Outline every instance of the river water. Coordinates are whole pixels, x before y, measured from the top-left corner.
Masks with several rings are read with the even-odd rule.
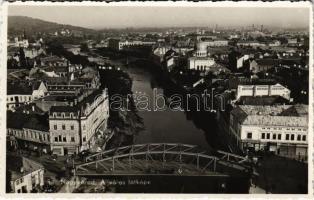
[[[206,139],[204,131],[196,127],[196,126],[192,121],[188,119],[186,113],[183,111],[175,111],[171,110],[166,106],[166,110],[162,111],[139,111],[138,113],[143,119],[145,129],[137,134],[134,139],[134,143],[138,144],[145,143],[181,143],[197,145],[205,150],[211,149]],[[129,74],[133,81],[132,90],[133,94],[144,94],[149,97],[149,100],[152,101],[153,97],[153,90],[155,87],[159,95],[164,93],[164,90],[158,84],[156,80],[150,71],[142,68],[128,68],[127,70]]]

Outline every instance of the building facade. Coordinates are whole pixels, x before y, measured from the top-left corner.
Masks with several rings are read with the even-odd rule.
[[[290,93],[291,93],[289,89],[285,87],[278,83],[274,85],[238,85],[236,97],[236,99],[238,99],[243,96],[280,96],[288,100],[290,99]]]
[[[230,118],[230,133],[236,140],[239,147],[245,152],[250,149],[257,151],[261,150],[265,150],[273,152],[279,155],[292,158],[303,159],[307,158],[308,134],[308,109],[306,105],[292,105],[270,106],[255,106],[241,105],[243,106],[238,106],[231,111]]]
[[[71,106],[52,106],[49,116],[49,123],[51,138],[51,148],[53,153],[59,155],[64,155],[77,153],[80,151],[91,148],[95,141],[96,134],[106,129],[107,127],[107,122],[109,115],[109,103],[107,90],[105,90],[100,93],[95,93],[91,95],[81,102],[77,103],[77,105]]]

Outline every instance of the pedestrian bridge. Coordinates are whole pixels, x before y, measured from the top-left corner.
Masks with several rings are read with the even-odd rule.
[[[238,174],[242,172],[246,174],[251,172],[251,168],[247,158],[227,152],[219,151],[212,152],[211,155],[194,145],[171,143],[151,143],[147,144],[139,144],[121,147],[108,150],[86,157],[85,163],[79,164],[75,166],[75,176],[100,176],[123,175],[163,175],[214,176],[227,176],[231,174]]]

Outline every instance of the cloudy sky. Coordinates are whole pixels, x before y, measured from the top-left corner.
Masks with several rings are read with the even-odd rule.
[[[185,26],[214,26],[216,23],[219,26],[248,26],[254,24],[258,25],[262,24],[265,26],[289,28],[300,28],[308,27],[309,21],[309,9],[296,7],[292,8],[266,8],[248,7],[244,8],[238,7],[234,8],[216,7],[140,7],[103,6],[101,7],[74,6],[9,6],[9,15],[27,16],[40,19],[59,23],[92,28],[114,28],[137,27],[162,27]]]

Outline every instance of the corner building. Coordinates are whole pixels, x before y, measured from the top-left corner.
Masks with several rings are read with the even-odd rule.
[[[107,127],[107,122],[109,115],[109,102],[107,89],[103,90],[98,90],[93,93],[87,97],[83,101],[71,106],[52,106],[49,113],[49,124],[51,139],[51,149],[53,154],[62,155],[74,154],[84,150],[92,148],[95,144],[96,139],[97,135],[102,133]]]

